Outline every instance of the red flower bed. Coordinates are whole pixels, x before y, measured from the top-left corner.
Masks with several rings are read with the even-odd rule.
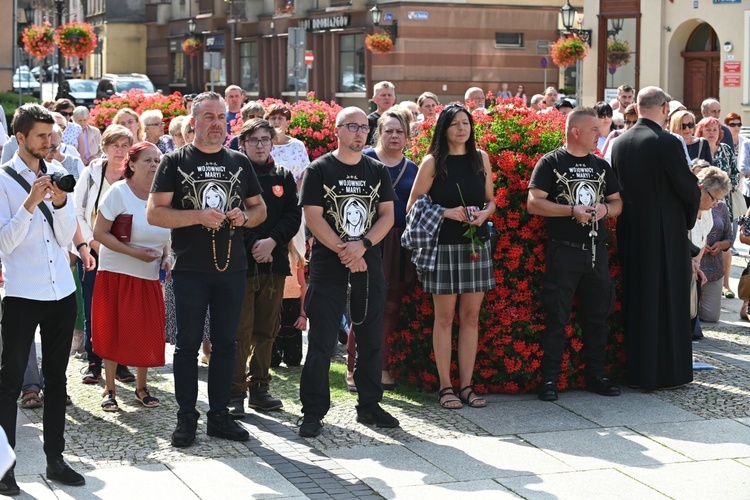
[[[114,95],[107,100],[95,101],[95,106],[91,111],[90,123],[98,128],[103,130],[112,123],[112,119],[119,110],[126,107],[135,110],[139,115],[144,111],[150,109],[160,109],[164,117],[164,129],[166,134],[170,121],[176,116],[189,114],[182,105],[181,93],[177,92],[170,95],[165,95],[157,93],[146,96],[142,90],[131,90],[121,95]]]
[[[486,294],[479,321],[479,341],[474,380],[478,393],[516,393],[528,391],[536,387],[540,380],[541,350],[539,341],[544,329],[544,316],[540,304],[540,293],[545,264],[546,239],[543,218],[529,215],[526,209],[527,189],[533,167],[541,156],[563,144],[564,136],[564,115],[557,113],[540,114],[502,99],[496,105],[493,117],[479,111],[474,114],[477,145],[488,153],[492,166],[497,210],[492,219],[501,236],[494,253],[496,288]],[[431,297],[417,284],[413,292],[403,298],[400,326],[391,337],[391,371],[398,379],[434,392],[438,383],[431,338],[434,317]],[[581,329],[574,313],[566,330],[567,341],[559,387],[564,388],[582,387],[584,383]],[[607,349],[607,368],[614,378],[620,378],[624,368],[624,343],[618,302],[611,317],[612,336]],[[411,144],[409,156],[418,163],[424,155],[432,133],[432,123],[423,123]],[[614,249],[614,222],[608,220],[611,275],[619,282],[620,268]],[[454,354],[451,368],[454,385],[458,386],[458,372]],[[457,350],[457,324],[452,348]]]

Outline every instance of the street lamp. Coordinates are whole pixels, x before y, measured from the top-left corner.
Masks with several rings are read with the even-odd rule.
[[[193,37],[195,36],[196,26],[196,19],[191,17],[187,22],[187,25],[190,36]]]
[[[573,27],[576,13],[576,9],[572,6],[570,4],[569,0],[566,3],[560,10],[562,23],[567,33],[573,34],[579,37],[584,42],[590,46],[591,42],[592,30],[588,30],[574,29]]]
[[[24,10],[26,21],[29,25],[33,24],[34,18],[34,14],[35,10],[32,4],[30,3],[22,10]]]
[[[370,15],[373,26],[379,27],[385,31],[390,37],[394,41],[396,40],[397,36],[398,25],[397,20],[392,20],[391,25],[382,25],[381,27],[382,12],[376,4],[373,8],[369,10]]]
[[[612,23],[612,29],[607,31],[608,36],[616,37],[623,28],[624,20],[623,18],[615,18],[611,19]]]
[[[63,62],[62,54],[60,49],[60,45],[58,43],[57,48],[57,94],[55,100],[65,96],[61,92],[64,77],[62,60]],[[58,28],[62,26],[62,22],[64,5],[65,0],[54,0],[56,9],[57,19],[57,24]]]

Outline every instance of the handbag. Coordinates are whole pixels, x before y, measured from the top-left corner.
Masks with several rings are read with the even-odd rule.
[[[738,294],[739,299],[745,302],[750,301],[750,261],[742,272],[741,277],[739,281]]]
[[[119,241],[127,243],[131,241],[132,223],[133,214],[120,214],[114,220],[110,231]]]
[[[744,197],[739,189],[735,189],[731,194],[731,204],[732,214],[736,217],[743,215],[747,212],[748,208],[746,203]]]

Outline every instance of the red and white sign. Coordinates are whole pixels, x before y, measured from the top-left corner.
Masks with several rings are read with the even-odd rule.
[[[724,74],[741,74],[741,61],[724,61]]]
[[[723,87],[741,87],[741,74],[725,74],[723,78]]]
[[[306,50],[305,55],[305,64],[309,66],[313,65],[314,59],[314,55],[312,50]]]

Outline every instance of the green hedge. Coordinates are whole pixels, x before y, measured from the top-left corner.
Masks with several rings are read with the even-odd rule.
[[[0,103],[6,116],[7,121],[9,128],[12,121],[13,115],[18,106],[18,94],[13,92],[0,92]],[[39,99],[25,93],[22,98],[24,103],[40,103]],[[8,131],[9,135],[12,131]]]

